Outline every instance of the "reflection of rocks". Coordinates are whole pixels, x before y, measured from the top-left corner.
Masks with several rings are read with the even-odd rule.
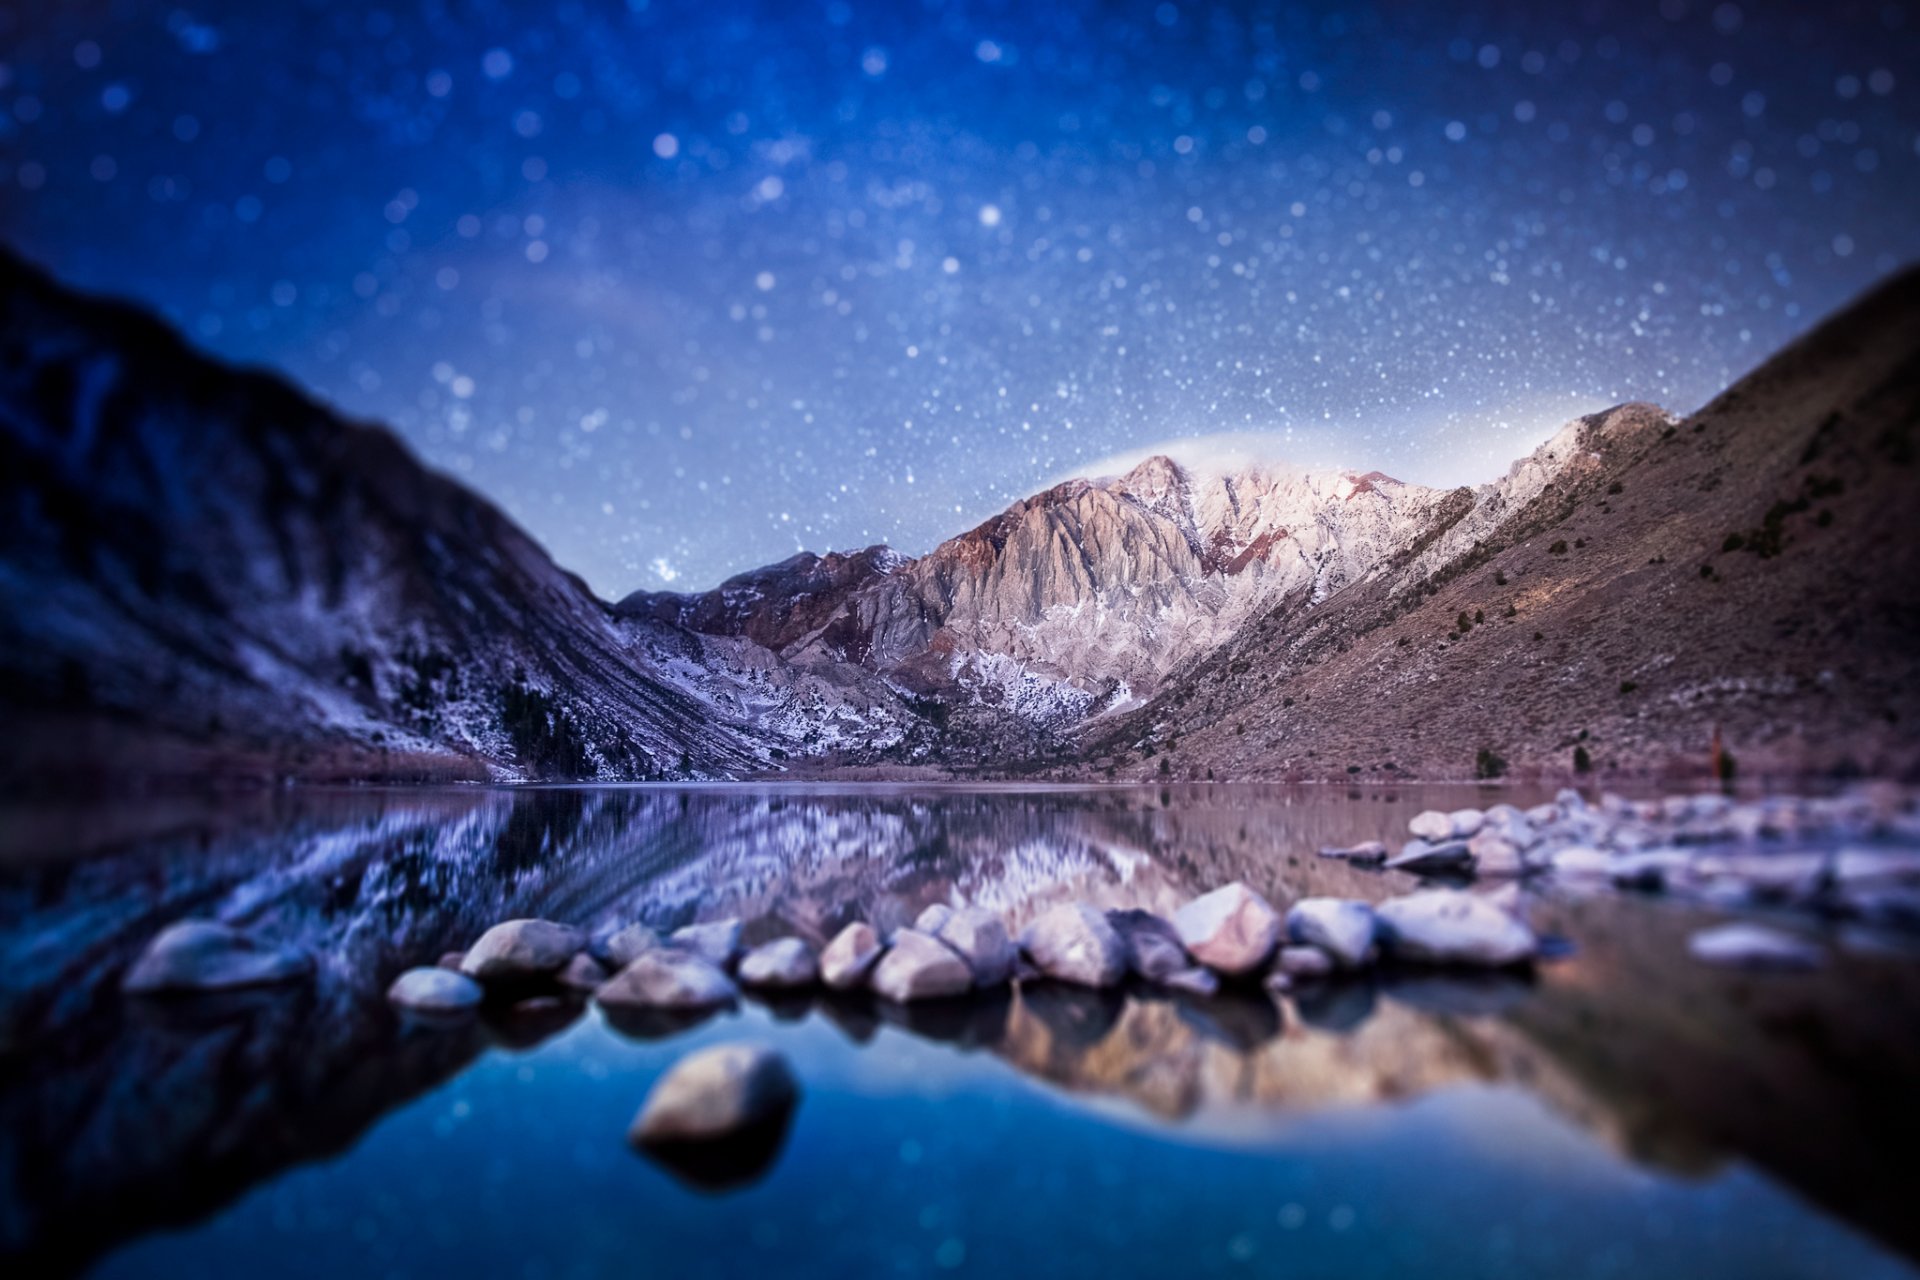
[[[487,1012],[485,1020],[496,1044],[511,1051],[524,1052],[532,1049],[563,1032],[580,1018],[585,1008],[585,1003],[576,998],[558,995],[542,995],[526,998]]]
[[[1296,1009],[1301,1020],[1307,1025],[1326,1032],[1343,1033],[1357,1029],[1373,1016],[1376,1008],[1376,988],[1372,976],[1328,984],[1316,984],[1303,988],[1295,997]]]
[[[1052,1045],[1071,1054],[1087,1051],[1107,1037],[1126,1005],[1126,999],[1117,991],[1072,984],[1042,981],[1023,985],[1020,990],[1020,1003],[1022,1010],[1047,1028]]]
[[[1383,991],[1391,998],[1427,1013],[1444,1017],[1488,1017],[1502,1014],[1514,1008],[1533,993],[1533,983],[1526,974],[1511,970],[1477,971],[1444,971],[1398,970],[1383,979]]]
[[[1175,1001],[1183,1021],[1197,1030],[1205,1037],[1244,1053],[1251,1053],[1278,1036],[1282,1023],[1273,1001],[1264,995],[1237,988],[1227,988],[1210,997],[1176,996]]]
[[[1020,1069],[1073,1091],[1124,1097],[1165,1118],[1187,1117],[1208,1110],[1249,1106],[1307,1109],[1385,1101],[1460,1083],[1499,1079],[1510,1070],[1540,1077],[1552,1069],[1496,1023],[1442,1021],[1400,1004],[1373,1005],[1368,984],[1341,982],[1324,987],[1324,1000],[1347,999],[1361,1014],[1332,1031],[1310,1020],[1302,1003],[1300,1021],[1290,1024],[1267,1000],[1253,992],[1226,992],[1219,1000],[1157,999],[1075,990],[1075,995],[1113,1000],[1098,1011],[1064,1010],[1036,999],[1043,988],[1021,988],[1015,1000],[1001,1054]]]
[[[128,845],[123,824],[79,862],[17,862],[0,874],[0,895],[36,928],[0,935],[0,1016],[9,1086],[0,1098],[0,1250],[33,1250],[68,1270],[131,1233],[191,1218],[289,1165],[337,1151],[386,1109],[443,1080],[487,1044],[485,1023],[429,1030],[393,1015],[378,981],[466,944],[499,919],[541,917],[591,931],[599,955],[616,927],[636,920],[662,933],[715,914],[741,918],[755,941],[792,933],[819,947],[856,919],[890,932],[936,901],[981,904],[1020,927],[1061,901],[1168,914],[1198,892],[1239,879],[1283,909],[1308,896],[1377,901],[1409,891],[1413,879],[1313,852],[1403,834],[1411,812],[1458,807],[1442,793],[1316,790],[1306,802],[1254,788],[1177,787],[1086,792],[821,795],[639,790],[252,796],[196,818],[169,800],[165,820]],[[1834,950],[1818,973],[1764,982],[1687,961],[1686,937],[1712,921],[1685,907],[1526,894],[1539,933],[1573,940],[1572,958],[1546,965],[1534,985],[1394,971],[1300,983],[1266,1027],[1218,1014],[1210,1001],[1114,994],[1049,1006],[1038,981],[1018,992],[903,1007],[832,992],[816,1008],[856,1041],[873,1037],[883,1015],[903,1031],[988,1050],[1063,1088],[1115,1096],[1204,1126],[1220,1108],[1305,1108],[1386,1101],[1465,1081],[1513,1080],[1635,1158],[1686,1171],[1740,1156],[1911,1249],[1898,1153],[1920,1142],[1904,1100],[1920,1064],[1910,1011],[1920,1007],[1920,975],[1907,959]],[[202,915],[247,921],[248,931],[326,958],[312,983],[186,1002],[121,1002],[112,989],[145,940],[173,921]],[[602,1010],[616,1032],[676,1035],[705,1013]],[[1898,867],[1846,864],[1860,895],[1913,893]]]
[[[971,992],[958,998],[938,999],[906,1003],[882,1000],[871,1006],[878,1019],[922,1038],[968,1049],[991,1048],[999,1044],[1004,1034],[1011,998],[1008,987]]]

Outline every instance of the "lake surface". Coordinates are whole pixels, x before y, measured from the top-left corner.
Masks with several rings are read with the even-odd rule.
[[[1400,836],[1418,809],[1540,799],[1523,790],[1185,787],[1043,790],[807,787],[366,790],[8,809],[0,817],[0,1257],[13,1273],[117,1276],[1130,1275],[1913,1277],[1920,1254],[1920,959],[1903,940],[1796,921],[1828,944],[1828,964],[1813,974],[1749,975],[1702,967],[1685,954],[1688,933],[1720,918],[1695,907],[1609,892],[1534,902],[1533,921],[1564,952],[1528,979],[1381,973],[1273,1000],[1248,992],[1208,1001],[1030,985],[994,998],[902,1010],[855,999],[754,1003],[661,1039],[626,1035],[580,1004],[435,1029],[396,1018],[381,994],[397,972],[465,946],[493,921],[530,914],[590,925],[741,917],[750,942],[794,932],[820,943],[853,918],[894,928],[934,901],[984,904],[1018,924],[1063,899],[1168,912],[1205,889],[1244,878],[1280,905],[1310,893],[1381,899],[1417,882],[1313,856],[1320,845]],[[690,1185],[625,1145],[625,1129],[657,1076],[695,1046],[743,1038],[779,1047],[804,1090],[785,1140],[759,1175],[722,1192]],[[321,958],[314,982],[218,999],[133,1001],[117,978],[158,928],[186,916],[219,916]]]

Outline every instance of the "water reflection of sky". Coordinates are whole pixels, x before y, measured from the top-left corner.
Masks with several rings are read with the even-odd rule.
[[[71,1268],[104,1252],[103,1274],[574,1274],[804,1271],[1206,1274],[1245,1268],[1306,1273],[1908,1275],[1889,1247],[1914,1255],[1906,1153],[1920,1148],[1907,1083],[1920,1074],[1920,964],[1836,935],[1821,973],[1759,980],[1692,965],[1683,954],[1697,909],[1607,894],[1540,903],[1540,923],[1574,948],[1531,981],[1388,974],[1296,994],[1280,1008],[1255,992],[1209,1002],[1031,987],[958,1007],[902,1010],[847,1000],[744,1010],[663,1041],[629,1041],[598,1020],[426,1032],[397,1023],[379,993],[390,978],[513,914],[655,923],[738,913],[753,937],[791,931],[819,939],[853,916],[897,925],[930,901],[986,901],[1019,919],[1062,897],[1167,909],[1207,887],[1246,877],[1279,903],[1313,893],[1378,898],[1413,882],[1312,856],[1317,845],[1394,834],[1418,808],[1482,801],[1475,792],[1193,787],[1076,791],[576,790],[310,793],[23,815],[0,825],[0,1027],[0,1249]],[[773,1039],[794,1061],[806,1093],[785,1146],[761,1181],[721,1199],[692,1193],[624,1145],[624,1130],[657,1073],[693,1045],[744,1035]],[[184,915],[217,915],[319,955],[313,987],[187,1007],[120,1000],[115,977],[157,928]]]
[[[661,1045],[623,1042],[591,1019],[529,1055],[493,1054],[443,1088],[389,1118],[343,1159],[288,1175],[196,1231],[150,1238],[111,1258],[98,1274],[665,1275],[1122,1274],[1806,1276],[1910,1274],[1853,1234],[1824,1222],[1774,1185],[1737,1169],[1698,1183],[1636,1171],[1519,1089],[1472,1086],[1382,1108],[1324,1111],[1223,1142],[1085,1107],[1027,1079],[994,1059],[887,1030],[859,1048],[819,1017],[786,1026],[755,1010]],[[624,1146],[623,1131],[653,1078],[692,1045],[745,1035],[777,1043],[794,1060],[806,1092],[779,1164],[757,1185],[721,1198],[690,1190]]]

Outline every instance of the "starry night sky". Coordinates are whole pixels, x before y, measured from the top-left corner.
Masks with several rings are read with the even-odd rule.
[[[1488,479],[1571,415],[1632,397],[1687,411],[1849,296],[1920,253],[1920,13],[1897,4],[1638,3],[1307,5],[824,2],[266,3],[8,0],[0,6],[0,236],[78,285],[144,299],[218,354],[277,367],[351,414],[393,423],[426,459],[491,494],[604,595],[669,584],[690,589],[795,551],[888,542],[915,554],[1046,482],[1171,438],[1260,432],[1262,451],[1444,484]]]

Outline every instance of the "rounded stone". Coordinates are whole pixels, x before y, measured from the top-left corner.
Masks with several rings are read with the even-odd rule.
[[[784,1057],[768,1047],[746,1044],[723,1044],[700,1050],[679,1061],[656,1082],[629,1129],[629,1140],[639,1146],[720,1140],[784,1116],[798,1102],[799,1086]]]
[[[397,977],[387,990],[387,998],[393,1004],[407,1011],[432,1014],[451,1014],[469,1012],[482,1002],[485,993],[479,983],[463,974],[437,966],[410,969]]]
[[[1267,964],[1282,936],[1282,919],[1266,899],[1242,882],[1235,882],[1190,901],[1175,914],[1173,922],[1183,945],[1196,960],[1225,975],[1249,974]]]

